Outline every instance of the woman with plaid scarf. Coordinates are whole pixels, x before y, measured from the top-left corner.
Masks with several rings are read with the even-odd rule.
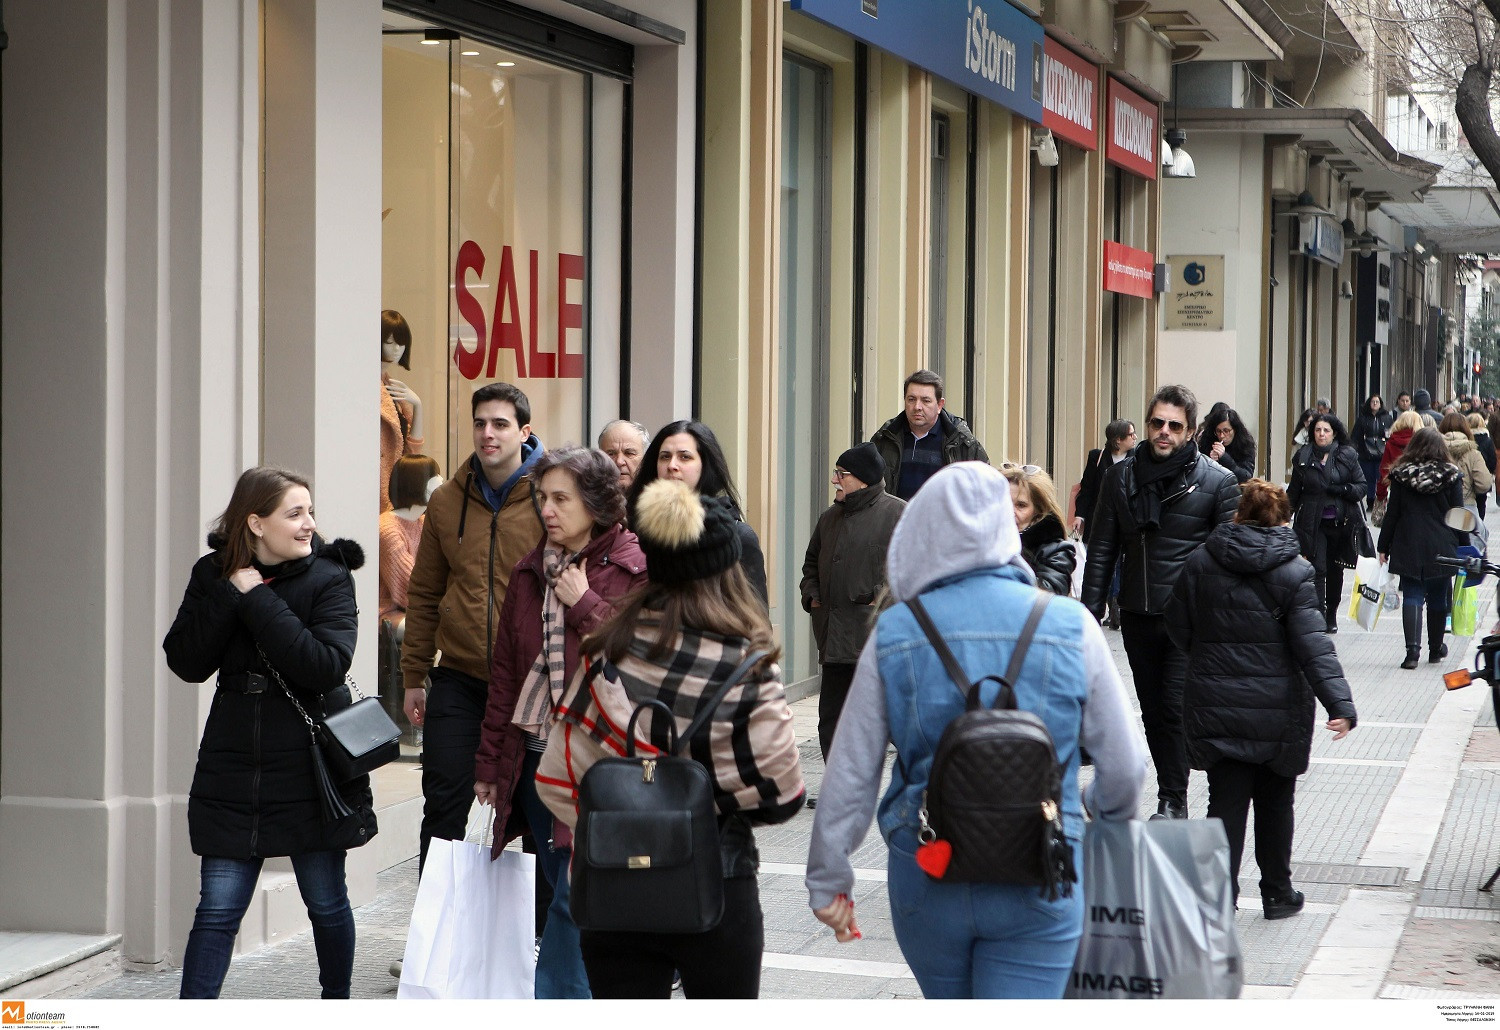
[[[625,729],[638,705],[653,700],[668,706],[680,733],[747,654],[760,649],[769,655],[724,696],[687,754],[708,769],[719,817],[720,860],[724,879],[724,912],[716,928],[697,934],[583,931],[582,952],[594,998],[669,998],[675,968],[688,998],[756,998],[765,935],[757,885],[758,857],[751,826],[788,821],[802,806],[805,794],[790,712],[775,657],[779,654],[761,601],[744,572],[734,510],[727,498],[703,497],[682,482],[662,478],[642,489],[633,524],[647,558],[649,585],[626,600],[617,615],[584,641],[585,663],[558,712],[537,777],[537,792],[562,823],[576,824],[577,786],[594,760],[626,753]],[[659,750],[669,746],[668,720],[644,713],[634,726],[638,742]]]
[[[578,930],[571,917],[566,872],[572,847],[570,828],[556,823],[537,797],[535,779],[552,713],[578,663],[580,640],[608,618],[618,600],[645,581],[645,560],[634,534],[623,527],[624,505],[615,464],[601,451],[572,447],[543,453],[532,472],[546,536],[514,569],[501,611],[491,662],[488,699],[475,760],[475,797],[495,809],[494,858],[514,838],[529,831],[536,843],[538,865],[554,891],[537,955],[536,998],[587,998],[589,991],[578,942]]]

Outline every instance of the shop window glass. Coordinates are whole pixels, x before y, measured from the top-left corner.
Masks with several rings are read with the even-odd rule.
[[[585,377],[589,367],[589,252],[590,76],[466,37],[428,44],[421,34],[388,34],[384,38],[384,170],[382,307],[400,311],[412,329],[411,369],[399,375],[423,399],[425,448],[450,474],[472,451],[470,395],[488,381],[514,382],[531,400],[533,430],[548,447],[585,440]],[[387,26],[422,25],[387,11]]]
[[[780,567],[773,583],[780,612],[786,679],[790,684],[816,674],[817,656],[808,621],[802,614],[799,588],[803,556],[817,518],[832,500],[827,441],[828,274],[830,222],[830,143],[831,73],[827,68],[786,55],[783,64],[781,222],[779,471],[781,543],[775,558]]]

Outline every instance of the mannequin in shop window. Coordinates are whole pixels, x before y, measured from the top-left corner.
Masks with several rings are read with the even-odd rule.
[[[409,370],[412,335],[409,325],[398,311],[387,309],[381,314],[381,335],[382,387],[380,397],[380,420],[381,426],[380,511],[385,512],[392,507],[387,490],[393,468],[401,455],[419,454],[424,443],[421,399],[406,383],[390,375],[395,366]]]
[[[397,644],[402,640],[406,612],[408,583],[421,537],[425,510],[431,494],[443,482],[441,468],[436,460],[426,455],[414,454],[398,458],[389,478],[388,499],[390,507],[380,515],[379,530],[380,547],[379,590],[380,620],[390,623],[390,629]]]

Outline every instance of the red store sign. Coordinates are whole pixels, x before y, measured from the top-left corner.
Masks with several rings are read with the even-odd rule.
[[[1105,240],[1103,246],[1102,288],[1107,291],[1149,299],[1154,296],[1154,255],[1149,252],[1130,247],[1113,241]]]
[[[1150,180],[1158,177],[1158,149],[1161,135],[1158,105],[1112,79],[1108,79],[1106,99],[1106,134],[1105,157],[1109,162]]]
[[[1060,138],[1090,151],[1097,150],[1099,143],[1098,119],[1099,69],[1052,38],[1045,38],[1043,70],[1043,125]]]

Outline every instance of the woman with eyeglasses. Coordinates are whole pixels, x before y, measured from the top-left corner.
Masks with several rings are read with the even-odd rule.
[[[1341,598],[1344,567],[1352,568],[1359,556],[1355,542],[1357,533],[1362,533],[1363,517],[1359,504],[1367,490],[1360,462],[1341,421],[1333,414],[1315,414],[1309,425],[1311,441],[1296,452],[1287,494],[1294,511],[1294,524],[1302,555],[1315,567],[1314,583],[1319,604],[1324,613],[1327,633],[1337,633],[1337,612]]]
[[[1239,483],[1244,483],[1253,477],[1256,453],[1254,438],[1236,411],[1224,402],[1218,402],[1211,409],[1203,424],[1198,441],[1198,450],[1231,472]]]
[[[1074,580],[1078,565],[1076,550],[1067,536],[1063,523],[1064,515],[1057,500],[1055,484],[1046,471],[1037,465],[1004,462],[999,470],[1010,483],[1010,494],[1021,542],[1021,555],[1032,571],[1040,588],[1061,596],[1076,595]]]

